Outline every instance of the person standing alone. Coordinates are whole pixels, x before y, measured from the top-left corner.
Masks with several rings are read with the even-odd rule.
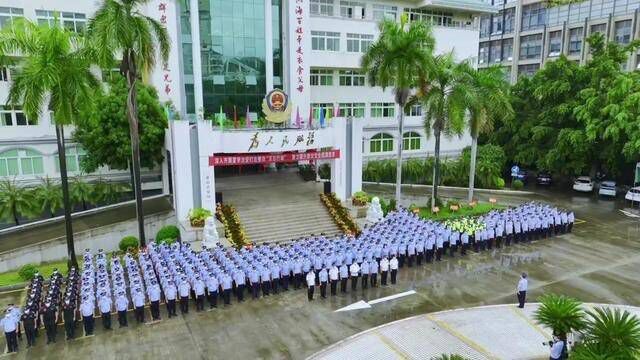
[[[522,273],[516,289],[517,291],[517,296],[519,304],[518,308],[524,308],[524,307],[528,285],[527,275],[526,273]]]

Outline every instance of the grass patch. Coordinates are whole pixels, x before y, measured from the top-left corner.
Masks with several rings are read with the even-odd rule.
[[[489,203],[478,203],[474,208],[467,205],[461,206],[460,209],[455,212],[444,206],[440,207],[440,212],[436,214],[432,213],[428,206],[420,207],[419,216],[425,219],[441,221],[465,217],[470,217],[483,215],[493,210],[499,210],[506,209],[507,206],[497,204],[493,205]]]
[[[48,279],[56,268],[64,275],[66,276],[67,272],[67,263],[66,259],[61,261],[53,262],[36,265],[41,275],[46,279]],[[25,283],[25,282],[18,274],[18,269],[4,273],[0,273],[0,286],[8,286]]]

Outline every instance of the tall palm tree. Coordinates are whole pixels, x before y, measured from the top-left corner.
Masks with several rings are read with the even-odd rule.
[[[541,305],[534,313],[534,317],[538,323],[552,329],[553,333],[559,337],[566,342],[566,334],[572,331],[581,331],[585,326],[585,312],[581,309],[582,304],[580,301],[563,295],[551,294],[546,294],[539,298]]]
[[[36,212],[33,206],[33,192],[29,189],[16,184],[15,180],[6,179],[0,182],[0,220],[12,220],[17,225],[19,225],[19,217],[24,216],[31,217]]]
[[[469,129],[472,140],[470,166],[469,178],[468,201],[472,202],[475,182],[475,172],[477,155],[478,137],[480,133],[492,132],[494,121],[498,119],[507,119],[513,116],[514,112],[508,97],[508,84],[505,79],[502,68],[498,66],[493,66],[488,68],[480,70],[468,67],[473,93],[472,103],[469,109]]]
[[[399,105],[398,124],[396,176],[396,203],[400,205],[401,193],[402,165],[402,155],[404,124],[404,110],[411,92],[416,86],[420,77],[424,76],[431,62],[432,54],[435,45],[435,41],[430,28],[426,23],[417,21],[409,22],[407,15],[403,14],[399,23],[388,19],[384,20],[379,24],[380,36],[368,49],[362,58],[361,64],[362,70],[367,74],[370,86],[380,86],[384,89],[392,87],[395,94],[395,102]]]
[[[472,101],[472,91],[467,62],[457,63],[454,58],[453,53],[446,53],[435,57],[431,69],[416,96],[417,101],[421,102],[425,110],[424,119],[424,126],[427,134],[433,134],[435,138],[433,179],[431,207],[436,206],[438,197],[438,188],[440,180],[440,148],[441,136],[461,135],[463,133],[466,113]]]
[[[102,65],[106,67],[112,67],[114,54],[121,54],[120,69],[121,74],[126,78],[129,92],[126,105],[130,131],[132,155],[132,164],[134,181],[133,185],[136,202],[136,208],[139,236],[141,246],[145,246],[144,222],[140,167],[139,123],[137,112],[137,99],[136,84],[142,76],[156,65],[158,49],[162,62],[168,61],[170,49],[169,37],[166,30],[159,22],[152,18],[141,14],[138,8],[147,4],[151,0],[104,0],[94,16],[90,21],[88,27],[90,35],[99,50],[98,57]]]
[[[38,25],[22,18],[12,22],[11,26],[0,31],[0,57],[9,58],[17,54],[17,70],[12,82],[7,102],[15,106],[22,105],[23,110],[29,118],[38,118],[45,108],[51,111],[55,124],[64,207],[68,257],[68,265],[77,267],[73,238],[70,198],[68,184],[65,148],[64,126],[76,121],[80,110],[91,105],[92,94],[100,89],[99,81],[90,70],[94,55],[85,37],[63,28],[57,20],[53,25]]]
[[[40,205],[40,209],[41,213],[47,213],[52,218],[54,217],[57,210],[63,207],[63,198],[60,185],[53,179],[47,176],[48,177],[41,178],[41,184],[34,189],[34,194],[36,202]]]

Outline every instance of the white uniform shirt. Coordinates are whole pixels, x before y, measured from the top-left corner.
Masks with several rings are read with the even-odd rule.
[[[392,270],[397,270],[398,268],[398,262],[397,258],[392,258],[389,263],[391,271]]]
[[[83,317],[89,316],[93,316],[94,310],[93,304],[91,302],[85,301],[87,302],[82,302],[81,307],[80,305],[80,310]]]
[[[360,268],[356,262],[354,262],[350,267],[350,272],[351,276],[356,277],[358,276],[360,269]]]
[[[518,283],[517,288],[517,289],[519,292],[524,291],[526,292],[528,287],[528,280],[525,278],[521,278]]]
[[[556,341],[551,348],[550,353],[550,357],[553,359],[560,359],[561,357],[564,346],[564,343],[561,341]]]
[[[0,321],[0,325],[3,329],[5,333],[9,333],[17,330],[17,322],[16,320],[12,314],[9,314],[6,316],[1,320]]]
[[[315,284],[315,279],[316,277],[314,272],[312,271],[308,271],[310,272],[306,275],[306,279],[308,287],[313,287]]]
[[[338,268],[334,266],[329,271],[329,276],[330,280],[335,281],[333,280],[338,280],[339,272]]]
[[[383,258],[380,262],[380,270],[383,272],[385,272],[389,270],[389,261],[387,258]]]
[[[111,308],[112,302],[110,297],[102,297],[99,302],[98,304],[100,309],[100,312],[103,314],[109,313],[111,312]]]

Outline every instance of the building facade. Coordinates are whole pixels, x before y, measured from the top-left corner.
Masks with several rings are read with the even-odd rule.
[[[586,38],[597,32],[602,33],[606,40],[626,44],[640,37],[639,15],[640,7],[640,0],[587,0],[573,4],[554,7],[545,7],[545,1],[533,0],[487,0],[497,12],[480,16],[480,42],[478,56],[478,64],[480,68],[495,65],[504,67],[506,75],[511,82],[517,81],[518,76],[531,76],[548,61],[553,61],[563,54],[571,60],[584,64],[588,59],[589,50]],[[629,56],[628,62],[623,65],[626,70],[640,69],[640,51]]]
[[[293,116],[318,122],[320,109],[337,117],[351,117],[363,123],[362,139],[352,139],[362,143],[364,160],[393,157],[401,140],[407,157],[433,154],[433,142],[424,131],[421,108],[417,106],[406,111],[407,119],[402,139],[397,138],[397,116],[399,112],[390,89],[371,87],[359,69],[361,56],[378,35],[377,23],[384,18],[399,19],[405,11],[411,20],[426,20],[432,24],[438,53],[453,51],[457,59],[475,61],[479,50],[480,15],[498,12],[494,7],[479,0],[463,0],[457,1],[431,0],[378,1],[352,0],[152,0],[142,9],[144,14],[156,18],[167,28],[173,46],[167,64],[158,64],[149,77],[163,101],[171,102],[182,119],[198,120],[211,119],[214,114],[222,112],[228,117],[245,116],[255,121],[261,114],[261,101],[272,88],[285,89],[294,105]],[[26,183],[37,181],[38,176],[58,177],[54,126],[47,111],[38,119],[27,119],[19,109],[2,106],[0,110],[0,177],[14,177]],[[0,0],[0,28],[16,17],[27,17],[42,24],[57,21],[75,31],[83,31],[98,5],[99,1],[35,0]],[[69,172],[80,175],[79,162],[85,152],[72,141],[72,129],[68,129]],[[442,156],[455,156],[470,143],[469,135],[460,138],[442,139]],[[11,69],[0,68],[0,103],[4,104],[11,82]],[[128,172],[104,169],[98,176],[128,179]],[[161,171],[148,170],[147,180],[159,179]]]

